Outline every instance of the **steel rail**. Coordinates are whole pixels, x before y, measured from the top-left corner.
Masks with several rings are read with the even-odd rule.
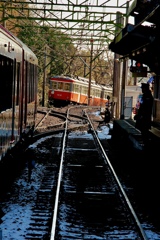
[[[130,201],[121,184],[117,176],[116,172],[115,172],[111,163],[107,155],[106,154],[104,149],[97,135],[96,131],[95,131],[91,120],[90,119],[88,114],[86,112],[86,115],[90,124],[90,125],[98,143],[105,158],[107,164],[109,165],[110,169],[111,170],[116,181],[123,196],[126,203],[132,214],[133,218],[135,221],[139,230],[141,236],[144,240],[148,240],[148,239],[144,230],[143,229],[141,224],[134,210]]]
[[[62,149],[60,162],[59,173],[57,184],[57,188],[56,192],[55,203],[54,207],[53,218],[51,232],[50,240],[55,240],[56,223],[57,219],[58,207],[60,191],[62,175],[63,173],[63,167],[64,155],[65,147],[67,132],[68,125],[68,121],[69,109],[67,112],[67,116],[65,126],[63,138]]]
[[[105,158],[106,165],[107,164],[108,164],[113,175],[116,181],[122,195],[128,208],[130,211],[134,221],[135,221],[137,228],[143,240],[148,240],[148,239],[144,230],[143,229],[141,224],[134,210],[130,201],[121,184],[108,158],[102,145],[93,126],[92,122],[89,117],[85,110],[85,113],[89,122],[91,129],[96,139]],[[66,123],[64,131],[62,147],[61,158],[60,163],[59,174],[57,184],[57,189],[56,193],[55,202],[54,208],[52,225],[51,232],[50,240],[55,240],[56,225],[57,219],[58,208],[59,202],[59,198],[60,192],[61,182],[63,171],[63,167],[64,155],[66,139],[68,126],[69,113],[69,109],[68,108],[67,114]]]
[[[40,124],[44,121],[47,116],[49,115],[50,111],[44,111],[46,112],[41,111],[37,111],[44,114],[44,116],[35,127],[34,131],[38,128]]]
[[[58,179],[57,183],[57,187],[55,201],[53,214],[53,218],[51,231],[50,240],[55,240],[56,225],[57,219],[58,208],[59,200],[60,191],[62,175],[63,173],[63,167],[64,155],[66,139],[68,126],[69,118],[69,110],[74,107],[72,107],[67,110],[67,114],[66,119],[64,132],[62,145],[62,149],[60,163]]]

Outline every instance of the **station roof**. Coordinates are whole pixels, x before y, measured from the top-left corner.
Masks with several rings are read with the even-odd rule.
[[[116,35],[114,39],[109,45],[109,49],[114,52],[119,54],[119,60],[129,59],[137,61],[149,66],[151,72],[155,72],[156,74],[160,74],[160,29],[159,23],[160,19],[160,5],[158,5],[152,1],[146,1],[146,5],[142,0],[135,0],[129,8],[128,13],[129,14],[135,17],[135,24],[128,24]],[[145,23],[149,23],[146,26]]]
[[[152,43],[155,38],[155,29],[152,27],[139,25],[138,27],[132,24],[127,24],[125,28],[123,28],[121,32],[115,37],[113,42],[109,45],[109,48],[114,52],[121,55],[126,55],[132,53],[133,53],[140,48],[140,47],[150,45],[148,44]]]

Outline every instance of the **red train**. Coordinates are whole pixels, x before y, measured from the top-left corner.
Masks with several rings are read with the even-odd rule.
[[[34,128],[36,111],[37,109],[37,87],[38,71],[37,73],[38,65],[38,60],[34,53],[23,43],[16,37],[10,32],[0,25],[0,70],[1,74],[0,89],[0,160],[5,156],[8,150],[15,146],[15,145],[20,139],[25,131]]]
[[[88,94],[89,80],[81,77],[73,78],[66,76],[52,76],[50,80],[50,87],[48,96],[49,100],[49,103],[55,105],[62,105],[70,103],[87,105],[88,103]],[[93,106],[105,106],[105,105],[108,100],[108,98],[112,97],[112,93],[113,89],[112,87],[108,87],[98,84],[95,83],[95,81],[91,81],[90,100],[90,105]]]

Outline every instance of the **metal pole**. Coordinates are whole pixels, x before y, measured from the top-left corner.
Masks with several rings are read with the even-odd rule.
[[[86,75],[86,57],[84,60],[84,78]]]
[[[122,78],[122,82],[121,97],[121,119],[124,119],[125,118],[124,113],[124,107],[125,93],[126,78],[127,67],[128,63],[128,60],[124,60],[123,65]]]
[[[121,97],[121,119],[124,119],[125,118],[124,113],[125,103],[124,105],[125,95],[125,91],[126,79],[128,71],[128,60],[125,59],[123,62],[123,66],[122,77],[122,82]],[[129,7],[129,2],[127,2],[127,6],[126,13]],[[126,26],[128,22],[128,17],[126,17]]]
[[[120,114],[121,96],[121,89],[120,84],[121,80],[120,75],[121,69],[121,65],[119,61],[118,60],[120,56],[119,54],[115,53],[114,58],[114,64],[113,81],[113,102],[114,106],[113,113],[113,117],[118,118],[119,118]],[[119,26],[120,24],[123,25],[123,20],[122,13],[118,12],[116,14],[116,24],[117,22],[116,32],[120,32],[121,30]]]
[[[42,98],[42,105],[44,108],[45,104],[45,93],[46,79],[46,47],[45,45],[44,52],[44,70],[43,83]]]
[[[90,40],[91,44],[91,50],[90,65],[89,79],[88,94],[88,106],[90,106],[90,101],[91,95],[90,97],[91,89],[91,81],[92,75],[91,77],[92,73],[92,62],[93,48],[93,39]]]
[[[3,7],[2,18],[2,26],[6,28],[6,21],[4,20],[6,16],[6,7],[7,3],[4,3]]]

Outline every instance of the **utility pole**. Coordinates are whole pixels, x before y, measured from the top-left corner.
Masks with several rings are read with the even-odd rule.
[[[89,79],[88,94],[88,106],[90,106],[90,102],[91,98],[90,94],[91,92],[91,85],[92,71],[92,63],[93,49],[93,41],[95,40],[92,39],[90,40],[91,44],[91,49],[90,64]]]
[[[112,109],[112,117],[114,118],[118,118],[119,114],[119,97],[120,83],[119,85],[120,79],[120,62],[118,61],[119,57],[119,54],[116,54],[115,52],[114,57],[114,67],[113,72],[114,70],[113,75],[113,92]]]
[[[44,108],[45,104],[45,94],[46,80],[46,47],[45,45],[44,52],[44,69],[43,82],[42,97],[42,105]]]
[[[6,27],[6,21],[4,20],[6,15],[6,7],[7,3],[4,3],[3,6],[2,19],[2,23],[3,27],[7,28]]]
[[[86,75],[86,57],[84,60],[84,78]]]
[[[120,56],[120,55],[115,53],[114,58],[114,64],[113,81],[113,110],[112,108],[113,113],[113,117],[118,118],[120,117],[120,113],[121,97],[121,90],[120,86],[121,78],[120,79],[121,66],[120,62],[118,60]],[[116,20],[117,25],[116,32],[120,32],[121,31],[120,27],[118,27],[120,24],[123,25],[123,22],[122,13],[118,12],[117,11],[116,16],[117,22]]]

